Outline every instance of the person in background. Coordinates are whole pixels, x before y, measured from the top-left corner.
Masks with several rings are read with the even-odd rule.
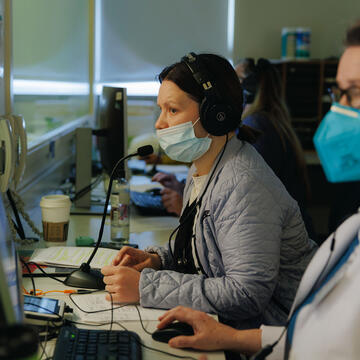
[[[183,205],[183,194],[185,186],[185,182],[178,181],[174,174],[168,173],[158,172],[152,177],[152,181],[161,183],[164,187],[161,192],[163,205],[168,212],[180,216]]]
[[[153,165],[152,169],[147,171],[146,174],[152,176],[152,181],[161,183],[164,187],[161,192],[163,204],[168,213],[180,216],[182,208],[182,196],[185,185],[185,181],[178,181],[174,174],[168,173],[158,172],[157,167],[158,164],[176,165],[186,165],[190,167],[191,163],[184,163],[173,160],[166,155],[161,149],[155,134],[147,133],[148,134],[143,134],[132,139],[129,149],[129,153],[135,152],[138,147],[149,144],[153,146],[154,153],[145,157],[140,157],[139,160],[144,160],[146,164],[151,164]]]
[[[244,58],[239,61],[235,67],[235,70],[238,76],[240,83],[242,83],[245,78],[251,74],[251,69],[255,68],[254,58]]]
[[[155,125],[160,145],[167,155],[177,161],[192,162],[185,185],[183,207],[175,241],[169,241],[170,246],[148,248],[144,251],[127,247],[121,249],[111,265],[102,268],[106,290],[110,292],[115,302],[140,302],[141,306],[167,309],[179,305],[183,305],[207,312],[218,314],[221,319],[237,327],[246,328],[267,324],[283,324],[286,319],[303,271],[316,250],[316,244],[309,239],[297,204],[254,148],[249,143],[256,141],[256,132],[245,125],[241,126],[236,138],[235,131],[241,122],[242,106],[242,89],[234,69],[226,59],[216,55],[190,53],[180,61],[164,69],[159,76],[161,84],[157,100],[161,112]]]
[[[276,327],[262,326],[256,329],[237,330],[216,321],[204,313],[183,307],[174,308],[161,316],[158,328],[162,328],[175,320],[189,323],[194,329],[194,336],[175,337],[169,341],[169,346],[207,350],[227,349],[246,354],[259,353],[250,359],[265,359],[269,353],[268,360],[297,359],[336,360],[340,359],[355,360],[360,358],[359,328],[360,318],[359,284],[360,280],[360,201],[358,197],[358,211],[337,228],[321,246],[306,269],[298,289],[286,327]],[[360,21],[348,30],[345,43],[346,48],[340,60],[336,79],[338,87],[333,91],[335,103],[320,125],[322,133],[328,133],[330,125],[336,126],[339,133],[337,141],[343,138],[351,139],[353,147],[344,149],[344,155],[355,160],[350,170],[354,180],[360,180],[360,153],[358,149],[360,142]],[[333,154],[339,158],[327,159],[326,165],[330,167],[339,161],[343,161],[342,154]],[[350,122],[354,125],[352,129],[339,126]],[[332,142],[325,137],[321,140],[330,147]],[[318,152],[324,144],[318,143]],[[345,171],[338,167],[338,173]]]
[[[285,186],[290,195],[298,202],[309,236],[316,241],[317,237],[313,225],[312,220],[307,211],[307,203],[310,196],[310,189],[304,155],[300,142],[292,126],[288,110],[284,101],[281,80],[278,71],[268,60],[260,58],[256,65],[253,59],[247,59],[242,63],[242,74],[245,76],[242,81],[244,103],[243,124],[247,125],[255,129],[259,130],[261,134],[253,145]]]

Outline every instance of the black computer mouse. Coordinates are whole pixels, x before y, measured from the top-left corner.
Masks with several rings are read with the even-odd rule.
[[[174,322],[161,329],[157,329],[156,331],[152,333],[152,338],[156,341],[164,342],[167,343],[171,338],[184,335],[186,336],[190,336],[194,335],[194,332],[192,326],[186,323],[180,322]]]
[[[152,188],[145,191],[145,192],[149,193],[154,196],[161,196],[161,194],[162,188]]]

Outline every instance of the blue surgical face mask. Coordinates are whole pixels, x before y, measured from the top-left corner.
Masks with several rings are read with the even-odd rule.
[[[212,140],[208,137],[198,138],[195,135],[193,127],[200,118],[198,118],[193,125],[192,121],[155,131],[161,147],[170,158],[177,161],[186,162],[191,162],[201,157],[209,148]]]
[[[314,144],[327,179],[331,182],[343,182],[360,180],[360,110],[334,103],[331,107],[330,111],[325,115],[314,136]]]

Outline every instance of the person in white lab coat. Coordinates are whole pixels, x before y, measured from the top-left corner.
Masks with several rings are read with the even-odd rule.
[[[300,283],[287,323],[285,327],[262,326],[258,329],[237,330],[216,321],[204,313],[179,306],[170,310],[160,317],[159,329],[176,320],[189,323],[194,328],[194,335],[175,337],[169,341],[169,346],[183,348],[187,347],[204,350],[215,350],[222,349],[250,355],[256,353],[251,359],[314,359],[318,360],[345,359],[360,359],[360,271],[360,198],[359,211],[341,224],[322,245],[309,264]],[[346,48],[340,60],[336,79],[338,84],[332,91],[335,103],[320,125],[315,136],[315,145],[328,178],[330,170],[336,181],[360,180],[360,21],[348,30],[345,43]],[[346,145],[336,147],[334,153],[330,156],[332,144],[328,138],[335,126],[339,136],[335,139],[344,138]],[[334,170],[336,162],[340,163],[339,169]],[[346,129],[348,123],[351,127]]]

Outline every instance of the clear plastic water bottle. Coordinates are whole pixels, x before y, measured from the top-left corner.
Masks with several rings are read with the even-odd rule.
[[[110,215],[111,221],[111,241],[114,242],[129,243],[129,234],[130,200],[130,190],[129,183],[124,176],[114,180],[112,187],[112,191],[110,200],[111,204],[111,211]]]

